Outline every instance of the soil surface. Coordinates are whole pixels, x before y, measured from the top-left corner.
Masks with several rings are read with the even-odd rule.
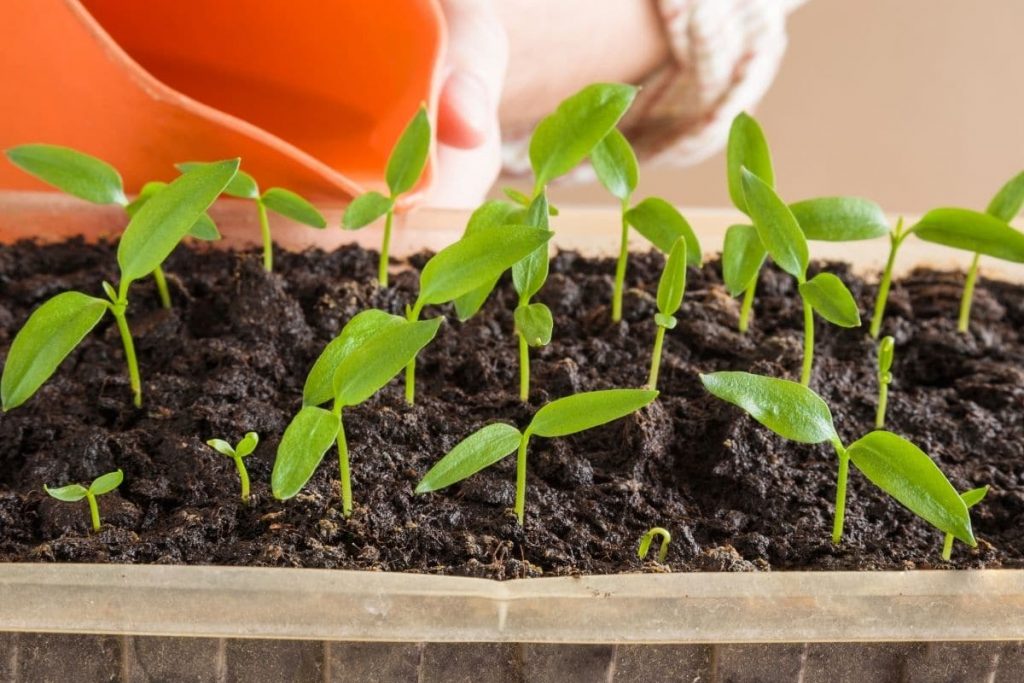
[[[279,437],[300,404],[303,380],[317,354],[351,316],[369,306],[400,313],[415,294],[422,255],[397,270],[391,289],[375,288],[376,254],[356,248],[275,256],[276,272],[264,273],[258,254],[178,249],[166,265],[175,308],[162,310],[149,280],[133,285],[129,312],[143,375],[145,407],[132,408],[119,337],[111,319],[104,320],[30,402],[0,417],[0,561],[176,563],[343,568],[467,575],[493,578],[638,571],[708,571],[1024,567],[1024,287],[983,280],[976,291],[971,331],[960,335],[954,329],[962,274],[918,271],[893,287],[886,326],[897,346],[888,427],[914,441],[934,458],[959,491],[990,484],[990,495],[972,511],[979,547],[956,544],[952,564],[940,561],[942,535],[882,493],[852,467],[843,543],[830,543],[837,460],[830,447],[789,444],[702,389],[697,373],[732,368],[794,379],[801,363],[802,317],[792,278],[768,267],[761,278],[751,331],[737,334],[738,305],[724,290],[717,260],[691,272],[679,324],[666,338],[658,402],[640,413],[578,436],[531,441],[525,529],[512,516],[515,455],[443,492],[414,497],[412,489],[428,468],[461,439],[493,420],[524,426],[538,405],[573,392],[643,384],[654,334],[655,289],[663,258],[656,254],[631,256],[622,325],[608,322],[614,263],[561,252],[553,261],[549,282],[538,296],[556,315],[553,343],[533,352],[531,405],[520,404],[512,313],[516,297],[506,280],[476,318],[459,325],[448,306],[427,310],[426,316],[449,314],[436,340],[420,355],[416,406],[405,406],[400,379],[344,417],[351,452],[355,510],[348,520],[340,512],[336,460],[329,454],[303,493],[285,503],[272,499],[269,478]],[[70,288],[101,296],[100,282],[117,280],[115,248],[71,242],[40,247],[29,243],[0,247],[0,347],[4,356],[17,329],[43,300]],[[864,329],[842,330],[818,320],[814,386],[830,403],[842,439],[852,441],[872,428],[876,401],[875,346]],[[118,467],[126,474],[120,489],[101,498],[102,532],[89,533],[86,504],[53,501],[41,487],[86,481]],[[252,429],[262,442],[247,462],[253,484],[252,505],[241,505],[235,464],[203,443],[213,436],[235,441]],[[665,566],[636,559],[639,537],[655,524],[673,535]],[[836,264],[829,264],[869,312],[875,289]]]

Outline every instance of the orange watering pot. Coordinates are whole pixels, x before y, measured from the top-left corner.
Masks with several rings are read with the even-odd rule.
[[[175,162],[241,156],[244,168],[264,187],[282,185],[316,200],[345,200],[367,188],[381,187],[389,149],[422,101],[435,112],[446,32],[436,0],[289,0],[282,2],[243,0],[7,0],[0,28],[0,83],[4,87],[0,111],[0,149],[35,141],[71,146],[110,162],[122,173],[128,192],[135,192],[148,180],[173,178]],[[5,161],[0,161],[0,189],[36,190],[49,188]],[[431,185],[432,163],[410,201]]]

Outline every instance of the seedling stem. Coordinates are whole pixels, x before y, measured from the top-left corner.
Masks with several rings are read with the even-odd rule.
[[[388,287],[388,279],[389,253],[393,219],[393,210],[386,213],[384,231],[378,269],[378,280],[382,288]]]
[[[661,541],[658,554],[658,562],[663,564],[666,559],[669,545],[671,541],[671,534],[665,529],[661,527],[653,527],[641,537],[637,555],[640,560],[645,559],[655,536],[661,536]]]
[[[622,302],[624,283],[628,260],[628,247],[629,225],[626,219],[626,212],[629,208],[628,199],[622,201],[621,234],[620,250],[616,266],[612,308],[612,321],[616,323],[621,321],[622,315]]]
[[[646,387],[650,389],[655,389],[657,385],[661,359],[663,342],[665,334],[667,328],[662,326],[658,325],[653,350],[651,364],[648,381]]]
[[[841,542],[844,523],[846,499],[846,493],[850,458],[842,443],[837,440],[832,443],[839,459],[835,508],[832,542],[837,545]]]
[[[878,339],[880,332],[891,284],[896,257],[900,246],[912,230],[903,231],[903,218],[899,217],[895,229],[890,235],[891,248],[879,287],[873,314],[870,330],[872,338]]]
[[[965,333],[968,331],[973,294],[977,278],[981,253],[975,253],[970,267],[967,274],[960,305],[958,324],[958,332]]]
[[[738,329],[741,334],[746,333],[749,327],[749,320],[756,292],[757,282],[756,276],[754,280],[745,291],[740,311]]]
[[[109,309],[114,317],[122,340],[129,374],[129,379],[135,407],[142,407],[142,392],[140,374],[133,340],[125,314],[128,302],[121,297],[120,300],[115,300],[109,305]]]
[[[520,399],[524,402],[529,401],[530,385],[530,367],[529,346],[526,337],[522,334],[518,334],[518,339],[520,363]]]
[[[814,343],[814,314],[811,305],[805,300],[803,301],[804,325],[804,338],[803,343],[804,347],[802,371],[801,372],[801,384],[809,387],[813,365]]]
[[[271,272],[273,268],[273,256],[271,235],[267,210],[265,205],[261,198],[257,197],[255,201],[257,208],[263,246],[263,261],[265,272]]]
[[[526,430],[523,434],[518,447],[517,460],[517,479],[515,505],[515,512],[520,526],[524,525],[525,511],[526,477],[527,471],[527,448],[531,434],[530,430]]]

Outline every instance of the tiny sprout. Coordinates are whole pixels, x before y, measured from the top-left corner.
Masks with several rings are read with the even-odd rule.
[[[646,406],[657,397],[658,392],[651,390],[614,389],[582,393],[556,400],[540,408],[524,431],[503,423],[494,423],[481,428],[459,443],[429,470],[415,489],[415,493],[420,494],[440,490],[467,478],[518,450],[515,513],[520,525],[524,523],[526,485],[527,447],[531,436],[550,438],[566,436],[590,429],[624,417]]]
[[[967,507],[948,480],[927,454],[906,439],[887,431],[872,431],[848,446],[844,446],[835,429],[831,413],[825,401],[808,387],[793,382],[741,372],[718,372],[700,376],[705,388],[716,397],[740,407],[759,423],[786,439],[807,444],[831,443],[839,460],[832,542],[838,544],[842,536],[849,465],[851,461],[869,480],[928,523],[972,546],[976,546]]]
[[[126,317],[129,287],[134,281],[155,271],[196,223],[228,183],[237,169],[239,161],[235,159],[215,163],[183,174],[147,201],[132,217],[119,242],[117,256],[121,276],[118,288],[106,282],[101,283],[107,299],[96,298],[77,291],[62,292],[45,302],[33,312],[12,342],[0,382],[0,397],[5,412],[26,402],[56,370],[61,363],[109,311],[115,319],[122,341],[135,406],[142,407],[142,389],[133,341]]]
[[[879,388],[879,395],[877,407],[875,425],[876,429],[884,429],[885,421],[887,406],[888,388],[893,379],[891,371],[894,358],[894,337],[886,336],[880,341],[878,349],[878,362],[877,377]]]
[[[654,317],[657,328],[648,381],[646,387],[656,390],[662,352],[663,341],[666,331],[675,328],[677,321],[674,316],[681,306],[686,285],[687,249],[685,238],[679,237],[671,250],[660,278],[657,293],[658,312]]]
[[[342,227],[347,230],[356,230],[366,226],[383,216],[385,221],[378,271],[378,281],[381,288],[388,287],[389,252],[394,211],[398,197],[412,189],[419,180],[426,165],[431,145],[431,127],[425,106],[421,105],[396,142],[388,159],[386,170],[386,181],[390,196],[385,196],[379,192],[369,191],[353,199],[343,214]]]
[[[247,432],[234,448],[226,441],[219,439],[210,439],[205,443],[220,453],[233,459],[239,475],[241,484],[241,500],[248,505],[250,497],[250,481],[243,459],[254,452],[259,442],[258,434],[254,432]]]
[[[263,246],[263,264],[266,272],[271,272],[273,268],[273,246],[267,209],[287,218],[311,227],[321,229],[326,227],[326,221],[320,212],[308,201],[296,193],[280,187],[272,187],[261,193],[255,178],[240,169],[224,190],[224,194],[236,198],[253,200],[256,205]],[[202,166],[205,162],[184,162],[176,165],[179,170],[186,171]]]
[[[973,489],[960,494],[961,498],[968,509],[974,507],[984,499],[989,490],[989,486],[987,485],[982,487]],[[950,561],[954,538],[952,534],[946,533],[942,553],[942,558],[946,561]]]
[[[661,527],[651,527],[641,538],[637,554],[639,559],[643,560],[647,557],[650,547],[655,536],[661,536],[661,542],[658,554],[658,562],[663,564],[666,559],[669,545],[671,541],[671,535],[667,530]]]
[[[102,475],[94,480],[87,488],[78,484],[74,484],[52,489],[44,484],[44,489],[49,496],[64,502],[76,502],[86,498],[89,508],[92,528],[94,532],[99,532],[101,525],[96,497],[107,493],[117,488],[123,482],[123,472],[119,470]]]

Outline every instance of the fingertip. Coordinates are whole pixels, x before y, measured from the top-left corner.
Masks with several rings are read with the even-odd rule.
[[[481,78],[471,72],[455,71],[446,81],[440,96],[438,115],[438,138],[441,143],[462,149],[472,149],[480,146],[486,141],[488,126],[494,116],[493,107],[486,87]]]

